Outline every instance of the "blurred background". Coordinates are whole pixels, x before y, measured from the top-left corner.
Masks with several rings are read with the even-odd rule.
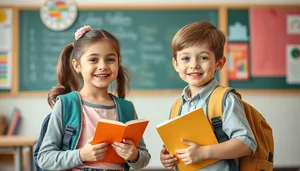
[[[40,132],[41,125],[45,117],[51,110],[47,103],[47,92],[57,83],[56,76],[56,62],[61,51],[64,46],[74,41],[73,35],[78,28],[84,25],[105,29],[112,33],[120,40],[122,57],[124,66],[130,69],[132,73],[131,90],[127,98],[133,101],[139,118],[149,119],[150,123],[144,135],[145,142],[152,156],[150,164],[145,169],[150,170],[163,170],[159,158],[162,142],[155,129],[157,125],[168,119],[170,109],[173,103],[180,95],[185,83],[180,80],[171,63],[172,55],[170,45],[173,35],[184,25],[197,21],[208,21],[220,28],[227,36],[227,44],[226,48],[227,66],[220,72],[215,75],[222,85],[228,85],[237,89],[242,95],[244,100],[260,111],[272,128],[275,142],[275,150],[274,163],[276,170],[300,170],[300,139],[299,135],[300,105],[300,0],[212,0],[208,1],[198,0],[104,0],[100,1],[92,0],[54,0],[50,1],[34,0],[0,0],[0,134],[5,135],[20,135],[26,137],[37,138]],[[0,170],[14,170],[14,156],[12,152],[0,152]],[[26,163],[31,161],[27,158],[31,151],[24,147],[23,154],[24,170],[28,169]]]

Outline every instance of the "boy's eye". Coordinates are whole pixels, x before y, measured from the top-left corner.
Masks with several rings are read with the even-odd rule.
[[[182,61],[188,61],[190,58],[186,56],[186,57],[181,58]]]
[[[201,61],[204,60],[206,60],[210,59],[206,56],[201,56],[197,59]]]

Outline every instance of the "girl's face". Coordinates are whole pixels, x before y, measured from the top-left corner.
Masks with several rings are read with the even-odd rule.
[[[77,63],[76,60],[73,60],[73,65],[76,71],[81,73],[83,78],[84,82],[83,88],[88,88],[91,90],[96,88],[102,88],[107,89],[108,85],[117,78],[118,74],[119,64],[119,56],[118,58],[115,48],[108,42],[110,41],[99,41],[86,48],[83,54],[80,59],[80,63]]]

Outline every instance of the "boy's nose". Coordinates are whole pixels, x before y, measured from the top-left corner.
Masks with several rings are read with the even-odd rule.
[[[191,67],[190,65],[191,69],[199,69],[200,67],[199,61],[197,60],[193,60],[191,63]]]

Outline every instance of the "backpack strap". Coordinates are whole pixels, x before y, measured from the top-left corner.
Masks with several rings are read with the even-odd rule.
[[[81,127],[81,105],[80,98],[78,92],[74,91],[70,92],[70,93],[59,96],[59,97],[62,101],[63,111],[63,121],[65,129],[64,131],[64,135],[62,143],[62,150],[76,149],[75,148],[76,144],[78,139],[79,139],[79,135]]]
[[[179,116],[181,111],[182,105],[182,98],[180,98],[176,100],[172,107],[170,112],[169,119],[175,118],[175,117]]]
[[[129,101],[118,97],[112,94],[110,94],[111,98],[112,96],[116,104],[117,113],[120,121],[124,123],[126,123],[126,122],[134,119],[134,108],[132,102]]]
[[[219,143],[229,140],[229,138],[223,130],[222,128],[223,108],[223,101],[229,92],[233,90],[232,88],[226,87],[218,86],[212,93],[209,100],[208,105],[208,117],[211,118],[211,124],[214,129],[215,134]],[[228,159],[226,160],[229,166],[230,170],[231,171],[237,171],[239,170],[237,165],[234,159]]]

